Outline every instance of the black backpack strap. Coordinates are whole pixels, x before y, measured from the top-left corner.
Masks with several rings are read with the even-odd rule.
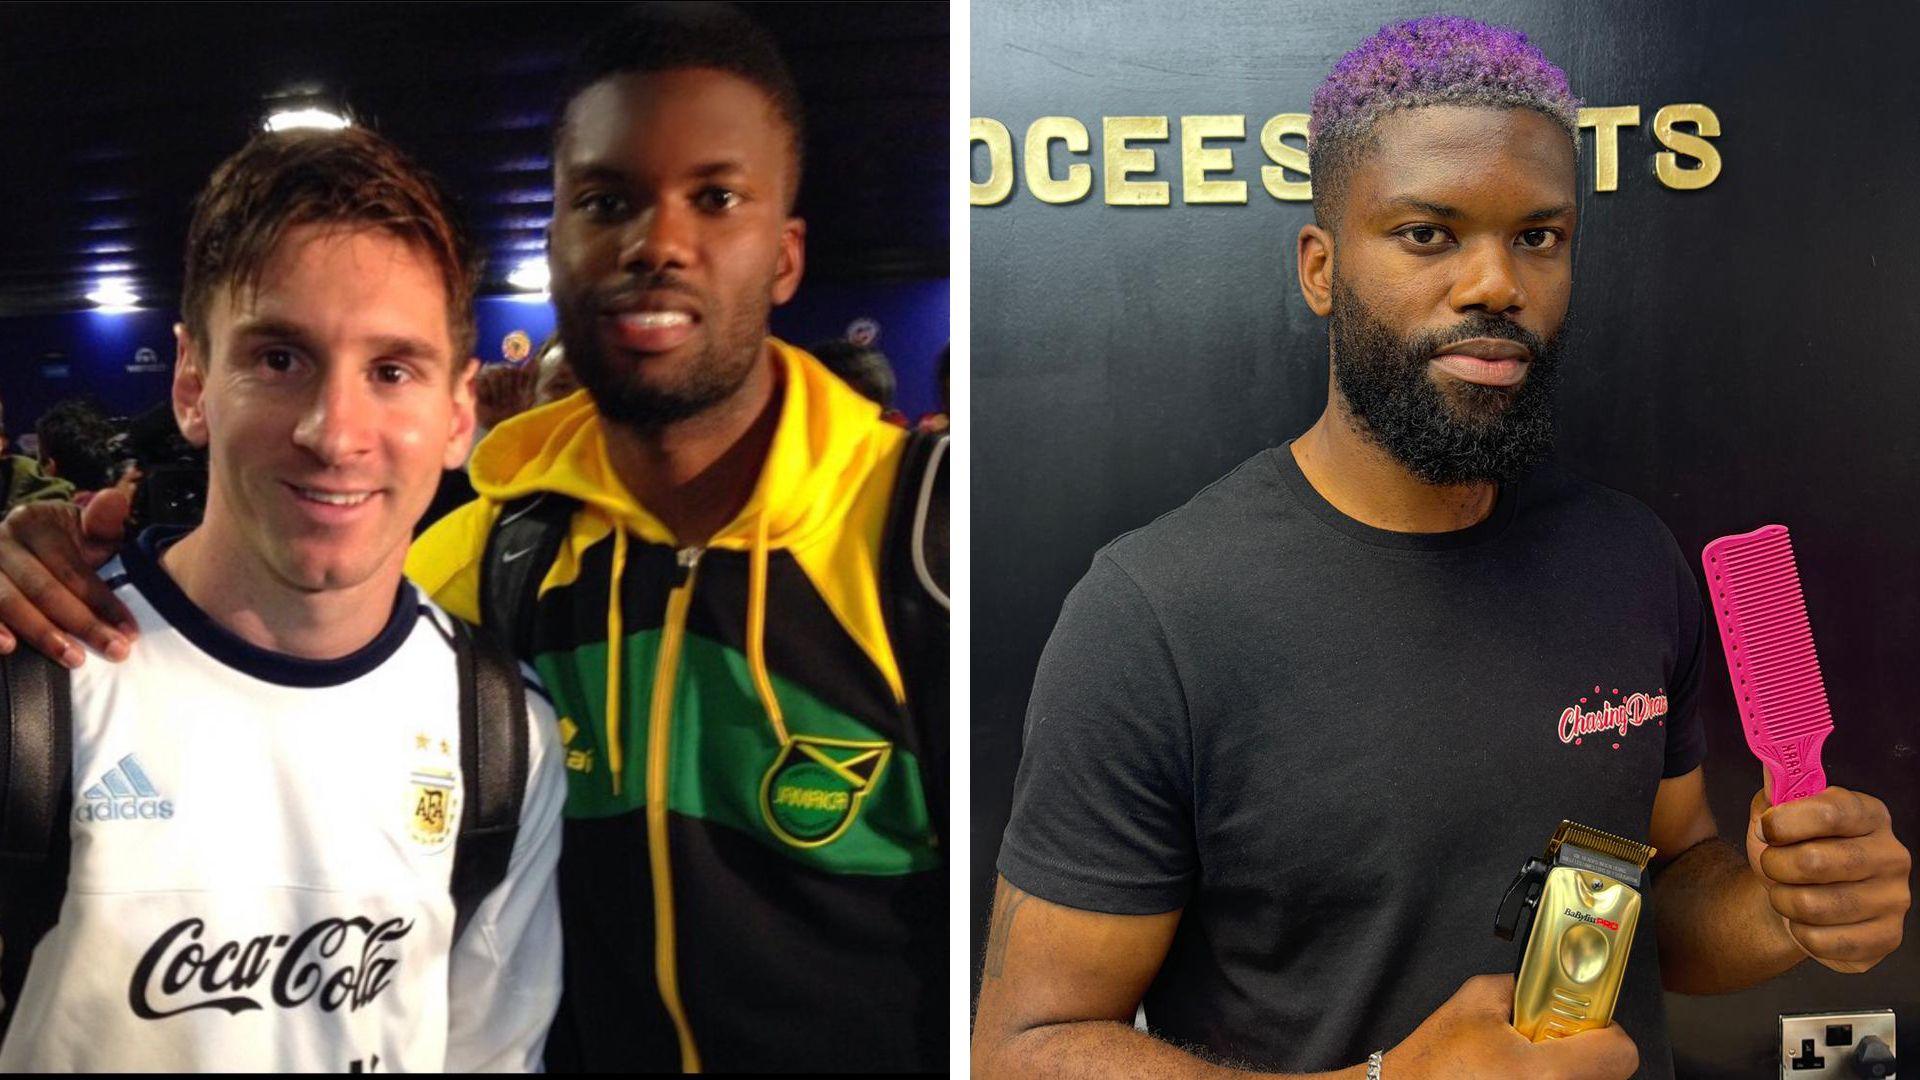
[[[486,542],[481,571],[480,602],[481,625],[490,635],[508,644],[514,655],[531,659],[534,608],[539,588],[566,535],[577,501],[555,493],[539,492],[504,504]]]
[[[528,721],[524,686],[518,662],[497,640],[456,619],[454,639],[459,682],[460,748],[463,799],[450,887],[456,910],[455,937],[457,941],[481,901],[505,879],[517,835],[529,767]]]
[[[13,867],[21,860],[38,865],[47,857],[55,828],[65,825],[65,815],[57,804],[62,795],[70,797],[72,724],[69,670],[31,649],[19,649],[0,660],[0,680],[4,680],[4,703],[7,710],[7,738],[0,747],[5,759],[0,768],[5,783],[4,818],[0,818],[0,855]]]
[[[915,753],[920,757],[930,819],[943,844],[948,834],[947,780],[952,740],[950,726],[950,602],[949,597],[950,521],[947,459],[950,440],[945,433],[913,432],[909,437],[893,490],[881,549],[881,585],[889,636],[901,669]]]
[[[67,820],[72,801],[72,727],[69,670],[31,649],[20,649],[0,659],[0,707],[6,710],[0,721],[5,736],[0,742],[0,781],[6,788],[0,795],[0,944],[0,991],[6,999],[0,1010],[0,1032],[10,1020],[35,946],[56,921],[66,889],[70,844]]]

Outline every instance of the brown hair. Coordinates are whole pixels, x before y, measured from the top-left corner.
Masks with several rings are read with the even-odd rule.
[[[434,178],[385,139],[362,127],[337,130],[300,130],[259,134],[217,168],[195,201],[188,233],[182,304],[183,319],[196,340],[206,343],[209,306],[217,289],[254,290],[275,248],[288,229],[309,224],[335,224],[378,228],[415,246],[438,267],[446,284],[453,370],[461,372],[475,345],[474,299],[479,267],[466,234],[457,221],[448,198]]]

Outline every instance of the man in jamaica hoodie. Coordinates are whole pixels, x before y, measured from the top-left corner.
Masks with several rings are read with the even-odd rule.
[[[561,873],[569,995],[550,1041],[553,1066],[601,1069],[937,1068],[945,1062],[945,878],[927,795],[929,755],[944,762],[944,734],[914,724],[880,586],[880,545],[907,436],[808,354],[767,336],[769,309],[793,296],[802,276],[804,223],[791,215],[800,170],[800,103],[771,38],[744,17],[722,9],[631,14],[591,44],[555,135],[555,216],[548,235],[553,299],[565,350],[586,390],[504,422],[476,451],[469,472],[480,498],[424,533],[410,554],[408,575],[454,614],[479,621],[486,539],[502,515],[566,505],[564,534],[513,634],[556,696],[570,781]]]

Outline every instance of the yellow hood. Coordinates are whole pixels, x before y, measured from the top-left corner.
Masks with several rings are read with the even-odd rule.
[[[768,545],[782,548],[805,547],[810,538],[833,529],[878,461],[898,446],[905,433],[881,420],[879,406],[857,394],[805,351],[773,338],[767,339],[781,368],[780,415],[768,456],[750,499],[735,518],[709,541],[709,546],[744,550],[754,545],[756,529],[763,524]],[[666,527],[633,499],[615,473],[607,456],[602,419],[584,390],[501,423],[475,448],[469,472],[477,493],[500,503],[542,490],[567,495],[601,511],[613,525],[624,526],[645,541],[675,543]]]
[[[749,553],[747,652],[753,681],[776,739],[784,746],[790,737],[765,659],[770,549],[786,549],[855,643],[872,659],[899,703],[905,700],[899,667],[888,642],[876,570],[890,491],[908,433],[881,419],[879,406],[861,397],[805,351],[769,337],[782,382],[778,423],[753,493],[736,516],[706,544]],[[661,521],[635,501],[608,460],[602,418],[584,390],[501,423],[475,450],[468,472],[481,499],[451,514],[418,539],[409,555],[408,574],[456,616],[479,620],[480,563],[500,505],[541,491],[575,498],[585,509],[543,580],[542,589],[572,580],[580,568],[579,551],[611,534],[610,571],[606,600],[606,641],[621,642],[624,618],[619,600],[630,535],[648,543],[681,546]],[[621,650],[609,648],[604,692],[607,752],[614,791],[620,791],[624,754],[621,703]]]

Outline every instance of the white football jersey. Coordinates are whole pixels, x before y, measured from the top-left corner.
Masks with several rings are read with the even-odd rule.
[[[36,948],[0,1057],[0,1071],[536,1071],[560,993],[561,953],[556,883],[564,784],[553,711],[530,685],[530,771],[518,837],[506,879],[479,905],[457,944],[449,882],[461,809],[460,724],[450,617],[403,584],[391,619],[376,640],[346,659],[317,663],[259,650],[214,623],[157,567],[151,532],[102,571],[138,620],[142,637],[119,665],[96,657],[73,674],[72,864],[59,921]]]

